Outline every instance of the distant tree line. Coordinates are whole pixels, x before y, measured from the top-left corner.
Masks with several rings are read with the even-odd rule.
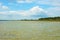
[[[24,19],[20,21],[55,21],[53,20],[58,21],[60,21],[60,17],[46,17],[48,18],[44,18],[34,19]]]
[[[60,21],[60,17],[49,17],[47,18],[40,18],[37,20],[45,20],[50,21],[55,20],[56,21]]]

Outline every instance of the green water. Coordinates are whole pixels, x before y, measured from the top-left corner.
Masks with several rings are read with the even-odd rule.
[[[60,40],[60,22],[56,22],[42,21],[0,21],[0,40]]]

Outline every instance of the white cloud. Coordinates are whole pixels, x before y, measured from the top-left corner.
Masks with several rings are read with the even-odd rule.
[[[20,17],[25,18],[35,18],[30,16],[36,15],[40,14],[38,15],[43,14],[41,12],[47,13],[46,12],[43,8],[38,7],[40,6],[36,6],[28,10],[24,10],[16,11],[10,11],[0,12],[0,14],[5,15],[9,17],[10,14],[10,18],[12,14],[12,18],[16,18],[14,17],[20,18],[18,17],[22,18]],[[21,16],[16,16],[19,15]]]
[[[2,6],[3,11],[4,10],[8,10],[8,7],[6,6]]]
[[[47,12],[42,8],[38,7],[40,6],[36,6],[32,8],[29,10],[29,13],[33,15],[35,15],[42,12]],[[32,13],[33,13],[34,14],[32,14]]]
[[[17,0],[17,3],[33,3],[41,5],[43,4],[46,5],[55,6],[59,6],[60,8],[60,0]]]
[[[35,0],[26,0],[27,3],[31,3]]]
[[[36,6],[32,8],[31,7],[30,11],[36,12],[40,12],[45,10],[44,9],[39,7],[40,6]]]
[[[42,4],[55,6],[60,6],[60,0],[17,0],[18,3],[33,3],[34,2],[38,4]]]
[[[20,11],[10,11],[10,13],[14,13],[14,14],[16,13],[16,14],[19,14],[26,17],[27,16],[35,15],[42,12],[46,13],[46,11],[42,8],[39,7],[39,6],[36,6],[28,10],[20,10]],[[14,12],[16,12],[14,13]]]
[[[34,0],[17,0],[17,3],[30,3],[34,2]]]
[[[18,3],[24,3],[24,1],[22,0],[17,0]]]
[[[36,3],[39,4],[41,4],[53,6],[60,6],[60,0],[40,0]]]
[[[8,6],[4,6],[1,2],[0,5],[0,10],[8,10],[9,9]]]

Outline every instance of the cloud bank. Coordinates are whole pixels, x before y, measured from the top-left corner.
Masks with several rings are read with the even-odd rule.
[[[34,19],[42,17],[46,17],[47,16],[46,12],[47,13],[44,9],[39,7],[40,6],[36,6],[34,7],[30,8],[32,9],[26,10],[22,10],[14,11],[10,11],[0,12],[0,16],[1,15],[4,17],[1,19],[5,19],[3,18],[8,17],[12,19]]]

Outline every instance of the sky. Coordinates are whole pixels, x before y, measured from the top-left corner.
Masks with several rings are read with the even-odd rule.
[[[60,0],[0,0],[0,20],[14,20],[27,19],[35,19],[49,17],[55,17],[60,16]]]

